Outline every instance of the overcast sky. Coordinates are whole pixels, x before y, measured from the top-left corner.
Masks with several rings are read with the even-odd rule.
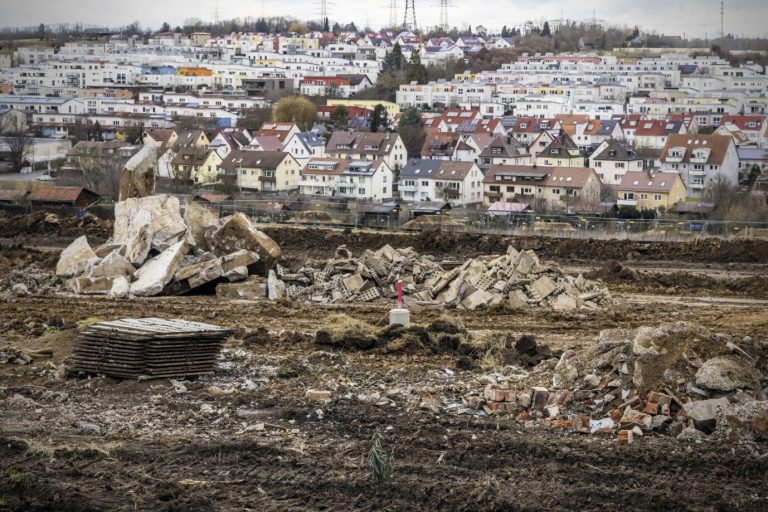
[[[594,0],[590,2],[576,2],[561,0],[453,0],[449,18],[450,24],[460,26],[465,23],[496,29],[504,25],[513,26],[529,20],[536,22],[563,17],[579,21],[596,17],[612,24],[632,26],[638,24],[645,30],[692,36],[717,35],[720,31],[720,0]],[[216,0],[201,1],[179,0],[0,0],[1,24],[6,26],[64,22],[78,22],[94,25],[127,25],[137,20],[144,26],[156,28],[166,20],[174,26],[189,18],[213,19],[217,2],[220,18],[268,15],[285,15],[305,19],[317,18],[319,0]],[[768,0],[730,0],[726,2],[725,31],[730,33],[765,37],[768,33]],[[328,0],[330,17],[335,21],[352,21],[363,26],[367,21],[375,28],[389,21],[389,0]],[[433,26],[439,21],[439,0],[416,0],[417,24]],[[402,19],[404,0],[398,0],[398,19]]]

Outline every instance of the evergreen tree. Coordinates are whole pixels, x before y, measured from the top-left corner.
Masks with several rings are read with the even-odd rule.
[[[161,26],[160,28],[160,32],[163,33],[170,32],[171,30],[170,24],[168,22],[164,22]]]
[[[420,55],[418,51],[414,51],[410,63],[407,65],[406,70],[405,83],[415,82],[419,84],[426,84],[428,81],[427,69],[422,63],[420,59]]]
[[[330,32],[329,19],[327,16],[324,20],[323,31],[324,32]]]
[[[374,109],[370,117],[370,132],[378,132],[380,127],[386,129],[389,123],[388,114],[385,108],[382,104],[377,104]]]
[[[343,105],[339,105],[331,112],[330,117],[330,127],[332,131],[347,131],[349,128],[349,118],[348,109]]]
[[[413,107],[408,107],[402,111],[398,125],[398,131],[408,152],[409,158],[414,158],[419,156],[426,138],[426,133],[422,123],[421,116],[417,108]]]
[[[549,24],[546,20],[540,34],[543,37],[551,37],[551,32]]]

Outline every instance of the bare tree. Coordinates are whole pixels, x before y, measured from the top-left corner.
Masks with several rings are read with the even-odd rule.
[[[7,146],[12,166],[13,172],[20,172],[32,151],[34,144],[34,139],[22,130],[7,133],[4,139]]]

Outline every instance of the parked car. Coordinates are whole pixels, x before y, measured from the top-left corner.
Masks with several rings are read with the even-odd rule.
[[[53,177],[47,174],[43,174],[37,178],[37,181],[53,181]]]

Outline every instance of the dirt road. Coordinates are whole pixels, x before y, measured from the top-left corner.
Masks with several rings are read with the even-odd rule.
[[[741,448],[709,443],[691,445],[663,437],[644,437],[631,446],[618,446],[613,436],[567,434],[510,419],[436,413],[420,407],[418,397],[436,393],[446,402],[459,401],[466,387],[487,370],[459,371],[455,355],[387,355],[352,352],[318,356],[312,335],[325,318],[340,308],[258,302],[222,302],[202,297],[129,301],[61,297],[24,299],[0,304],[5,339],[18,347],[58,346],[54,359],[29,366],[0,366],[0,396],[3,400],[0,495],[8,509],[21,510],[595,510],[618,506],[626,510],[764,510],[768,504],[764,483],[768,462]],[[233,339],[215,375],[180,384],[168,381],[122,382],[107,378],[62,379],[56,368],[72,347],[76,322],[89,318],[111,319],[135,315],[199,319],[252,331],[262,327],[269,333],[248,345]],[[768,320],[764,303],[739,300],[689,305],[674,298],[632,295],[618,307],[606,311],[563,315],[538,310],[525,315],[513,312],[485,311],[455,315],[471,329],[534,335],[554,351],[592,343],[601,328],[644,325],[661,315],[740,335],[767,336]],[[372,484],[364,461],[375,431],[382,432],[386,449],[394,449],[395,473],[390,483]],[[346,309],[351,316],[370,322],[381,320],[388,308],[359,306]],[[327,403],[306,402],[303,394],[308,387],[334,387],[333,399]],[[426,323],[441,316],[440,309],[414,310],[415,321]]]

